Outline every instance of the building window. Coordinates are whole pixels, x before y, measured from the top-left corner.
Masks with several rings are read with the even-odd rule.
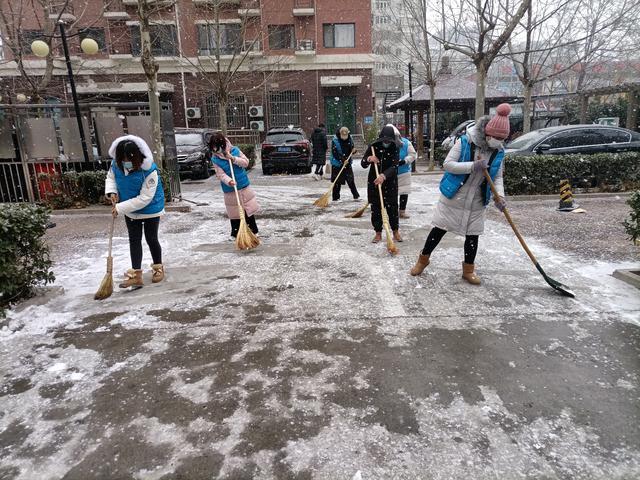
[[[280,91],[278,92],[269,92],[269,125],[271,128],[276,127],[283,127],[291,125],[300,127],[301,123],[300,111],[301,91]]]
[[[229,97],[229,103],[227,107],[227,120],[228,128],[233,129],[239,129],[248,128],[247,103],[244,95],[238,95]],[[209,128],[220,129],[220,114],[219,103],[213,95],[205,99],[205,118]]]
[[[42,40],[46,41],[42,30],[21,30],[19,34],[20,49],[23,54],[32,54],[31,47],[32,42],[36,40]]]
[[[390,6],[389,1],[387,0],[377,0],[375,4],[377,10],[385,10],[389,8]]]
[[[152,54],[155,56],[177,56],[177,41],[176,26],[172,24],[154,24],[150,26],[150,32],[152,48]],[[132,25],[130,30],[131,38],[131,50],[133,56],[141,56],[140,25]]]
[[[374,24],[377,25],[386,25],[391,23],[391,18],[390,18],[387,16],[374,16]]]
[[[295,34],[293,25],[271,25],[268,27],[269,41],[269,49],[274,50],[293,49],[295,46]]]
[[[324,48],[355,48],[355,24],[351,23],[352,24],[324,24],[323,26]]]
[[[198,54],[203,56],[208,55],[231,55],[240,52],[242,44],[241,24],[207,24],[205,25],[198,25]]]
[[[105,52],[106,50],[105,32],[104,28],[91,27],[93,28],[86,28],[79,30],[79,41],[82,42],[85,38],[89,38],[95,40],[99,47],[99,52]]]

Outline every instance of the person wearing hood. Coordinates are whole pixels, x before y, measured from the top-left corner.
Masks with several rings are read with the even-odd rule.
[[[333,201],[338,201],[340,198],[341,185],[348,184],[355,201],[360,198],[355,182],[351,157],[358,152],[354,147],[354,143],[350,135],[348,127],[342,127],[337,130],[332,142],[331,159],[332,170],[331,168],[331,181],[334,182],[341,170],[344,162],[349,162],[341,173],[339,180],[335,183],[332,194]]]
[[[126,271],[124,280],[119,286],[124,289],[137,289],[143,286],[143,272],[141,266],[143,257],[142,240],[143,233],[150,250],[153,261],[152,267],[152,283],[158,283],[164,279],[164,268],[162,262],[162,249],[158,239],[160,216],[164,213],[165,199],[162,181],[150,149],[143,139],[132,135],[128,135],[116,139],[108,150],[112,160],[105,184],[105,194],[113,203],[112,212],[113,216],[124,215],[129,237],[129,243],[132,268]]]
[[[399,232],[398,211],[398,187],[397,170],[400,160],[400,148],[402,144],[396,137],[393,126],[386,125],[381,131],[378,139],[368,146],[360,163],[364,169],[369,168],[367,192],[369,202],[371,206],[371,220],[375,233],[372,243],[379,243],[382,238],[383,220],[378,189],[378,185],[382,186],[384,204],[388,214],[390,226],[392,230],[395,241],[403,242]],[[377,164],[380,173],[377,177],[373,164]]]
[[[399,218],[403,218],[408,219],[409,217],[406,213],[406,209],[408,201],[408,197],[411,190],[411,171],[412,165],[417,156],[416,150],[409,139],[402,137],[398,129],[394,125],[388,124],[393,127],[397,138],[402,142],[402,146],[400,148],[400,160],[398,170],[398,182],[399,204]]]
[[[237,189],[245,214],[247,223],[252,232],[258,235],[258,229],[255,217],[260,208],[254,191],[250,186],[250,182],[246,170],[249,164],[248,158],[221,133],[216,133],[209,139],[209,144],[212,154],[211,160],[217,177],[220,181],[222,190],[224,194],[224,201],[231,226],[231,237],[236,238],[241,224],[240,211],[235,194],[234,185]],[[234,182],[231,170],[233,166]]]
[[[314,130],[311,137],[312,149],[312,164],[315,165],[315,171],[312,176],[316,180],[322,179],[323,175],[323,168],[326,162],[326,154],[328,147],[327,133],[324,124],[320,123]]]
[[[504,142],[510,134],[509,115],[512,108],[507,104],[500,104],[496,110],[496,115],[491,118],[487,116],[481,117],[454,145],[447,156],[443,166],[445,173],[440,183],[441,194],[432,223],[433,227],[415,266],[411,270],[411,275],[415,276],[420,275],[429,264],[431,254],[446,233],[451,232],[465,237],[464,250],[464,261],[462,265],[462,278],[472,285],[479,285],[481,281],[474,271],[479,237],[483,232],[487,206],[491,200],[491,191],[483,173],[487,170],[499,194],[493,201],[498,209],[503,211],[505,207],[503,179],[504,163]]]

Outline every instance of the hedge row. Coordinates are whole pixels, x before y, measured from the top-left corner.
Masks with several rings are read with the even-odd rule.
[[[504,181],[506,195],[547,194],[559,193],[560,180],[569,179],[574,187],[581,188],[594,189],[604,192],[613,192],[640,189],[640,152],[626,152],[615,154],[575,155],[548,155],[524,157],[507,157],[505,165],[505,174]]]
[[[638,244],[640,241],[640,190],[633,193],[626,203],[631,207],[631,211],[627,220],[625,220],[623,224],[626,232],[634,243]]]
[[[0,204],[0,317],[4,315],[5,309],[11,304],[21,299],[31,296],[36,285],[52,283],[56,279],[50,270],[52,265],[49,255],[49,250],[43,238],[45,233],[49,215],[48,209],[32,204]]]

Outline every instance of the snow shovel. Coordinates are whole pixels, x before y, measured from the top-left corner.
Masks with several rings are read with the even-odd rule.
[[[566,286],[548,276],[539,264],[520,233],[512,219],[507,209],[505,207],[503,213],[523,248],[539,272],[550,286],[563,295],[568,297],[575,298],[575,294]],[[499,198],[499,195],[486,168],[484,171],[484,175],[490,187],[494,198]]]

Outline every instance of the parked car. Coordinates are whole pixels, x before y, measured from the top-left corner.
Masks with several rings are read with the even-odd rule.
[[[521,136],[506,145],[506,153],[511,156],[534,155],[587,154],[632,151],[640,151],[640,133],[618,127],[598,125],[566,125],[568,126],[549,127],[533,131]]]
[[[214,169],[210,161],[211,153],[208,144],[210,136],[217,131],[210,129],[193,129],[177,128],[175,134],[180,179],[208,179]]]
[[[273,128],[267,132],[265,140],[262,144],[261,149],[261,158],[263,174],[269,175],[276,171],[285,171],[291,173],[297,172],[304,173],[310,173],[312,168],[311,165],[311,145],[301,128]]]

